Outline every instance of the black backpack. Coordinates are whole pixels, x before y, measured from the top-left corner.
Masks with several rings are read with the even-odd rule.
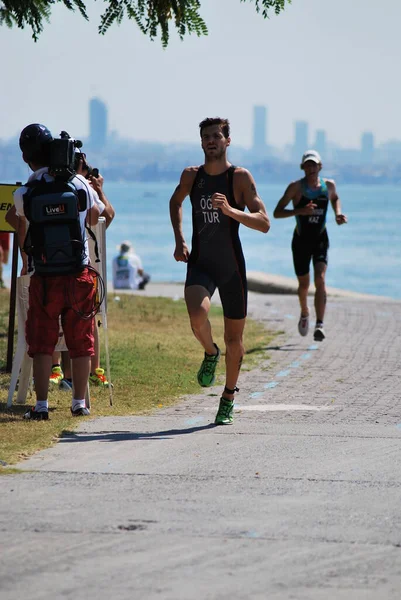
[[[85,267],[85,240],[80,223],[80,212],[85,211],[87,207],[87,196],[85,190],[77,190],[72,181],[55,180],[49,183],[42,179],[26,183],[27,191],[23,197],[24,214],[29,222],[29,226],[23,249],[29,258],[29,270],[32,270],[32,261],[36,273],[40,275],[67,275],[79,272]]]

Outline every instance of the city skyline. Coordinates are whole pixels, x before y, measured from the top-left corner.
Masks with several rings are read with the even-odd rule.
[[[294,121],[293,138],[291,143],[281,148],[276,148],[269,144],[269,107],[261,105],[253,105],[252,142],[248,150],[251,157],[260,159],[272,157],[276,157],[297,163],[305,150],[313,148],[318,151],[325,160],[336,160],[338,152],[345,152],[348,159],[352,156],[351,162],[366,164],[374,164],[375,160],[380,156],[381,146],[376,146],[374,134],[368,131],[361,132],[359,148],[342,148],[335,145],[328,138],[327,133],[323,128],[311,132],[308,121]],[[92,148],[101,149],[105,147],[107,141],[118,140],[118,136],[114,136],[108,130],[108,108],[106,103],[99,98],[91,98],[89,102],[89,132],[88,143]],[[393,158],[398,158],[401,163],[401,141],[400,139],[393,149]],[[388,156],[382,153],[382,160],[387,160]]]
[[[333,144],[328,138],[327,133],[323,128],[311,132],[308,121],[293,121],[293,141],[283,149],[273,148],[269,142],[268,132],[269,128],[269,109],[265,106],[258,105],[253,107],[253,139],[250,149],[253,154],[262,157],[276,156],[297,162],[304,152],[308,149],[316,149],[323,158],[334,159],[336,151],[349,153],[354,152],[354,161],[365,164],[373,164],[380,154],[380,146],[375,146],[375,135],[369,131],[361,132],[359,148],[342,148]],[[401,140],[397,140],[399,145],[395,147],[395,155],[401,163]]]
[[[370,131],[361,132],[359,146],[355,148],[342,147],[333,143],[328,137],[325,129],[311,130],[308,122],[303,120],[293,121],[293,138],[290,143],[280,147],[275,147],[269,143],[269,117],[270,113],[268,105],[255,105],[251,108],[253,112],[251,145],[242,149],[248,151],[252,159],[275,158],[297,163],[300,157],[306,149],[316,149],[325,160],[332,161],[341,160],[341,154],[349,162],[357,164],[374,164],[379,158],[379,162],[392,158],[401,162],[401,140],[392,140],[385,142],[381,145],[376,146],[374,133]],[[86,143],[89,149],[96,149],[97,154],[102,152],[110,142],[118,143],[123,140],[141,143],[152,143],[148,140],[135,140],[135,138],[120,138],[118,133],[109,129],[109,109],[107,103],[101,98],[95,96],[88,99],[88,134],[86,138]],[[390,151],[384,152],[380,148],[385,148],[390,144]],[[153,143],[163,145],[161,141],[154,139]],[[86,136],[75,135],[79,140]],[[53,131],[53,135],[57,138],[58,132]]]
[[[301,156],[308,149],[316,149],[320,154],[324,162],[329,165],[345,163],[369,166],[379,165],[391,160],[396,164],[401,164],[401,140],[393,140],[389,143],[376,146],[374,133],[367,131],[361,133],[359,146],[355,148],[341,147],[332,143],[324,129],[312,130],[308,121],[293,121],[293,138],[290,143],[280,147],[274,146],[269,143],[270,115],[269,107],[262,105],[254,105],[252,109],[252,138],[250,147],[235,146],[234,155],[254,163],[261,162],[266,159],[276,159],[288,163],[298,164]],[[124,145],[128,144],[127,148],[133,144],[148,146],[147,157],[148,163],[160,159],[159,149],[170,146],[159,141],[148,141],[125,138],[120,138],[116,132],[110,131],[109,126],[109,110],[106,102],[98,97],[91,97],[88,103],[88,136],[82,136],[72,133],[72,137],[83,140],[85,146],[85,150],[94,155],[103,162],[108,160],[107,155],[109,151],[121,150]],[[198,144],[194,143],[182,144],[182,149],[191,148],[190,155],[194,155],[193,148],[198,148]],[[15,144],[14,152],[17,147],[17,136],[10,141],[6,142],[0,138],[0,142],[8,146]],[[178,148],[171,144],[172,154],[177,154]],[[53,131],[54,138],[58,136],[58,131]],[[152,158],[152,146],[155,152]],[[230,147],[230,155],[234,151]]]
[[[292,120],[293,136],[287,143],[276,148],[292,147],[294,152],[293,159],[301,154],[306,149],[313,148],[323,155],[328,147],[349,150],[362,151],[367,160],[371,160],[375,150],[384,145],[400,146],[400,161],[401,159],[401,131],[400,139],[394,138],[386,140],[377,146],[375,133],[371,131],[361,131],[358,145],[354,147],[343,146],[330,140],[325,129],[312,130],[308,121],[302,120]],[[107,102],[103,99],[96,96],[88,98],[87,136],[72,134],[73,137],[86,138],[91,147],[103,148],[107,140],[114,138],[146,143],[151,142],[163,144],[161,140],[143,139],[121,135],[116,131],[110,130],[108,126],[109,118],[109,108]],[[252,151],[257,151],[268,155],[269,141],[269,116],[271,112],[268,106],[259,104],[251,107],[253,112],[252,133],[249,146],[241,146]],[[19,137],[19,131],[9,139],[0,137],[0,141],[8,142]],[[176,143],[176,140],[168,140],[165,144]],[[59,132],[53,129],[53,134],[56,138]]]
[[[322,2],[318,0],[294,0],[281,15],[265,20],[255,12],[255,6],[235,0],[202,0],[202,14],[209,28],[209,37],[188,36],[182,43],[174,34],[168,48],[163,50],[159,41],[150,42],[129,20],[112,27],[104,37],[97,34],[98,17],[103,7],[90,0],[87,4],[91,20],[88,24],[77,14],[71,14],[59,2],[53,7],[51,20],[36,45],[31,39],[30,31],[2,27],[0,50],[7,59],[0,67],[5,92],[0,96],[0,109],[3,119],[0,135],[3,139],[14,138],[27,122],[45,122],[54,132],[63,129],[88,137],[87,104],[91,97],[103,97],[109,108],[109,127],[122,138],[170,143],[197,143],[197,124],[206,116],[221,115],[231,120],[233,144],[250,148],[252,141],[252,107],[258,105],[269,106],[269,139],[271,145],[280,147],[292,143],[294,121],[307,121],[311,131],[324,131],[334,145],[357,149],[362,132],[373,132],[377,145],[399,138],[399,107],[401,100],[401,84],[394,75],[394,66],[401,57],[401,41],[398,34],[401,6],[396,0],[383,0],[379,11],[374,0]],[[71,53],[71,31],[80,42],[74,45],[76,52]],[[29,90],[29,81],[34,73],[35,94]],[[55,73],[54,82],[49,77],[49,73]]]
[[[401,141],[394,140],[390,144],[376,145],[373,132],[361,132],[359,148],[343,148],[333,144],[324,129],[311,130],[308,121],[294,121],[293,126],[293,140],[281,148],[269,144],[270,112],[268,106],[256,105],[253,108],[252,129],[252,142],[250,147],[230,146],[229,159],[249,165],[259,165],[267,161],[272,169],[274,162],[282,164],[278,171],[287,170],[290,165],[298,165],[302,154],[308,149],[314,149],[318,151],[326,168],[335,172],[353,165],[362,168],[361,175],[364,179],[369,174],[362,169],[369,167],[373,169],[371,176],[375,178],[384,176],[383,166],[390,162],[393,166],[385,170],[390,177],[394,178],[394,168],[401,164]],[[184,161],[198,163],[202,156],[199,143],[175,144],[168,144],[157,141],[145,141],[119,137],[116,133],[109,129],[108,105],[100,97],[93,97],[89,99],[87,110],[88,120],[88,136],[82,136],[69,132],[84,143],[84,150],[90,157],[90,162],[94,161],[103,168],[110,167],[115,177],[119,177],[117,163],[124,164],[124,177],[136,177],[144,168],[149,178],[151,171],[158,178],[159,171],[154,165],[159,165],[160,171],[164,172],[169,162],[176,169],[181,156]],[[0,151],[2,162],[0,166],[0,174],[3,178],[14,177],[9,171],[10,165],[14,175],[18,170],[19,155],[18,148],[18,137],[8,142],[0,141]],[[59,132],[53,131],[53,135],[57,137]]]

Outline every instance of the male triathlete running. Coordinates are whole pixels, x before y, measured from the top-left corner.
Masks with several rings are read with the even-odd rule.
[[[176,260],[188,263],[185,287],[185,299],[193,333],[205,350],[204,359],[198,373],[198,381],[201,386],[208,387],[214,384],[216,367],[220,357],[220,350],[214,342],[208,315],[213,293],[218,288],[223,308],[226,352],[226,381],[215,420],[215,424],[231,424],[233,420],[234,397],[244,352],[243,333],[247,311],[247,286],[245,264],[238,232],[240,222],[250,228],[266,233],[270,225],[264,204],[258,195],[253,177],[246,169],[234,166],[228,162],[226,154],[231,141],[229,120],[220,118],[207,118],[200,123],[201,144],[205,157],[205,164],[198,167],[187,167],[182,173],[180,181],[170,201],[170,214],[176,242],[174,256]],[[190,254],[182,230],[182,204],[187,195],[191,198],[193,230],[191,254]],[[249,214],[243,211],[248,208]]]
[[[298,293],[301,311],[298,327],[300,335],[306,336],[309,329],[309,312],[307,299],[310,282],[309,272],[311,259],[313,260],[314,270],[315,295],[314,302],[316,314],[316,323],[314,334],[314,341],[323,341],[326,336],[323,325],[326,303],[325,273],[327,268],[329,241],[326,228],[326,219],[328,204],[331,203],[335,214],[335,220],[339,226],[347,222],[347,218],[341,211],[341,205],[334,180],[324,179],[319,176],[322,166],[321,156],[314,150],[308,150],[303,155],[300,167],[305,173],[305,177],[300,180],[290,183],[281,199],[278,203],[272,215],[276,218],[282,218],[295,216],[296,222],[292,243],[293,262],[299,285]],[[285,208],[292,200],[294,209]]]

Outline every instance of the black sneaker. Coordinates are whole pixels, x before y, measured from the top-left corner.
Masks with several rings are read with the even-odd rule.
[[[320,323],[316,325],[314,332],[314,340],[316,341],[320,341],[320,342],[324,340],[326,336],[323,328],[323,324],[320,324]]]
[[[88,408],[84,407],[79,407],[75,409],[74,410],[71,406],[71,412],[72,416],[78,417],[81,416],[88,416],[90,415],[90,411]]]
[[[24,415],[24,419],[31,420],[48,420],[49,418],[48,411],[37,411],[36,412],[35,407],[31,407]]]

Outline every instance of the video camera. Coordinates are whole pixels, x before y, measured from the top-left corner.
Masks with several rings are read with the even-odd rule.
[[[82,142],[73,138],[65,131],[61,131],[60,138],[56,138],[51,141],[49,145],[49,171],[53,173],[56,178],[64,179],[68,179],[76,174],[78,168],[82,159],[82,168],[87,172],[85,176],[88,177],[91,175],[98,177],[99,172],[87,163],[85,154],[76,150],[82,148]]]

